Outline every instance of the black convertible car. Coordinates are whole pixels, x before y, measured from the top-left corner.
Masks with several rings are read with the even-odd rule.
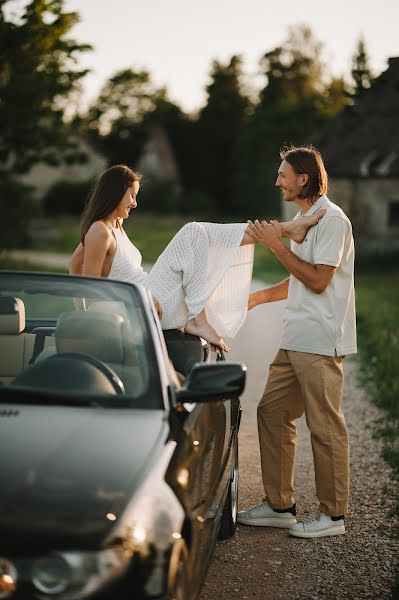
[[[178,331],[162,332],[149,292],[139,286],[108,280],[64,275],[2,271],[0,275],[0,599],[22,600],[45,599],[169,599],[190,600],[198,597],[218,533],[225,538],[235,533],[238,478],[237,436],[240,417],[240,397],[245,381],[245,368],[237,363],[227,363],[201,340]]]

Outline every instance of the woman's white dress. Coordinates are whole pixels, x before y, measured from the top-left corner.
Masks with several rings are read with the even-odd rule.
[[[183,328],[190,319],[198,315],[204,307],[208,321],[222,337],[234,337],[245,319],[253,267],[254,245],[240,246],[247,225],[243,223],[235,224],[224,224],[192,222],[187,224],[180,229],[162,253],[148,274],[141,267],[142,258],[140,252],[131,242],[124,231],[118,227],[113,229],[117,247],[110,272],[107,277],[143,285],[150,289],[162,307],[163,313],[161,324],[163,329]]]

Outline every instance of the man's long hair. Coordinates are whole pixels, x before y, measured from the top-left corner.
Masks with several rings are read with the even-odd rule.
[[[133,171],[125,165],[115,165],[106,170],[98,179],[93,190],[90,195],[82,216],[80,225],[81,233],[81,240],[84,245],[84,239],[91,225],[96,221],[107,218],[117,207],[121,201],[127,189],[132,185],[134,181],[140,181],[141,176]]]
[[[281,160],[286,160],[293,168],[297,174],[308,174],[308,180],[298,197],[301,199],[308,199],[314,204],[320,196],[327,194],[328,184],[328,176],[320,152],[310,144],[309,146],[294,147],[294,146],[281,148],[280,154]]]

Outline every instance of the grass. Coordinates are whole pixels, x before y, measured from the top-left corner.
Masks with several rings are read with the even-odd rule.
[[[255,246],[255,253],[253,275],[256,278],[271,284],[277,283],[288,277],[289,274],[272,252],[258,245]]]
[[[174,215],[169,218],[156,216],[138,214],[124,224],[127,234],[143,255],[143,261],[147,263],[153,263],[175,234],[188,220]],[[35,224],[34,233],[34,240],[30,248],[36,250],[71,254],[79,243],[80,239],[79,219],[60,219],[57,224],[44,222]]]
[[[53,272],[67,272],[67,269],[60,268],[56,267],[50,267],[27,260],[13,259],[6,255],[0,255],[0,269],[7,270],[19,270],[30,271]]]
[[[356,291],[360,376],[362,385],[366,387],[371,397],[376,404],[385,410],[385,415],[377,425],[376,430],[376,435],[381,436],[384,442],[384,456],[399,478],[399,267],[394,266],[372,265],[367,268],[360,268],[356,278]],[[396,510],[399,517],[399,503]]]
[[[355,283],[357,312],[358,342],[359,349],[358,358],[360,369],[360,382],[368,391],[373,401],[384,410],[384,415],[374,427],[374,433],[383,440],[383,457],[391,466],[397,478],[399,478],[399,265],[399,256],[393,256],[384,260],[380,259],[366,264],[360,264],[357,270]],[[392,586],[392,598],[399,598],[399,573]],[[399,498],[397,498],[394,512],[399,518]],[[386,493],[388,485],[384,484],[383,497]]]

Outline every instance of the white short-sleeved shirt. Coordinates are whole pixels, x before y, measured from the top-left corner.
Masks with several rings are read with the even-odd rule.
[[[341,356],[357,352],[354,281],[354,246],[351,223],[343,211],[324,195],[305,213],[308,217],[320,208],[326,209],[326,213],[316,226],[310,228],[302,245],[291,241],[291,250],[301,259],[311,264],[321,264],[338,267],[324,292],[317,294],[313,292],[291,274],[290,278],[288,298],[283,318],[283,331],[281,349],[300,351],[331,356]],[[300,217],[302,213],[298,213],[295,219]]]

